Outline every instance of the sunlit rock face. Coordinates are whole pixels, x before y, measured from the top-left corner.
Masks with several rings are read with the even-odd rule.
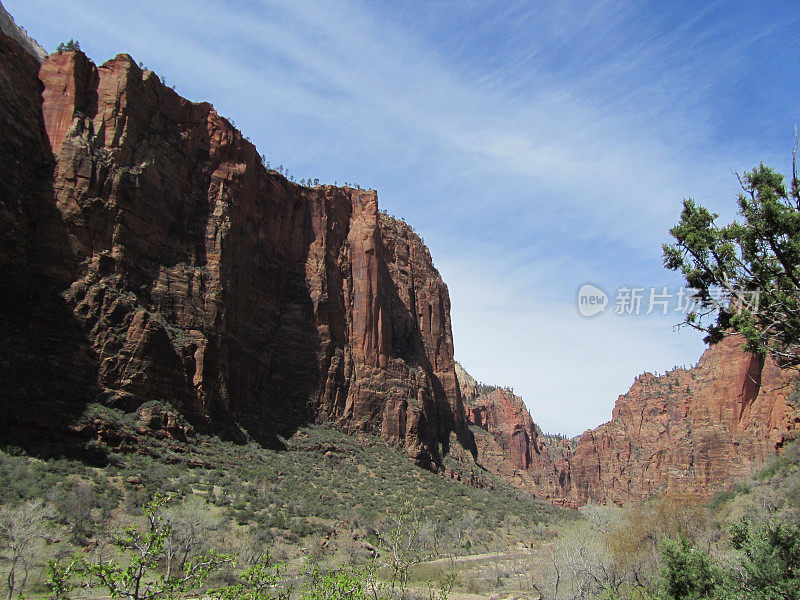
[[[576,505],[592,502],[624,502],[643,498],[659,493],[694,494],[706,499],[733,481],[746,478],[796,434],[800,420],[796,404],[798,376],[795,371],[781,369],[771,360],[764,361],[742,351],[742,338],[733,336],[706,350],[696,368],[678,369],[658,377],[648,373],[639,377],[628,393],[618,398],[611,421],[582,435],[569,464],[571,484],[565,495]]]
[[[674,370],[661,376],[646,373],[637,378],[629,392],[618,398],[611,420],[571,441],[540,434],[521,400],[504,389],[478,396],[474,380],[464,379],[466,413],[469,421],[489,435],[476,435],[479,462],[534,495],[562,505],[577,507],[590,503],[623,503],[665,493],[706,498],[735,481],[744,479],[796,436],[800,423],[798,380],[796,371],[780,369],[772,360],[765,361],[741,351],[742,340],[734,335],[707,349],[695,368]]]
[[[465,374],[458,373],[464,386],[465,414],[472,427],[478,452],[477,463],[483,467],[497,474],[503,479],[541,499],[560,504],[568,504],[564,497],[564,485],[559,479],[566,473],[561,459],[571,454],[571,446],[568,440],[543,435],[535,424],[522,399],[506,389],[499,388],[480,395],[474,379]]]

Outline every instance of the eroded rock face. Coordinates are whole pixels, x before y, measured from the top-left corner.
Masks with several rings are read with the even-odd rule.
[[[557,503],[564,503],[561,496],[564,485],[559,483],[560,449],[551,454],[557,443],[544,437],[534,422],[522,399],[509,390],[498,388],[483,394],[479,394],[477,384],[466,372],[460,369],[459,380],[468,393],[464,393],[465,414],[473,432],[477,450],[476,463],[494,473],[504,480],[530,493],[535,497]],[[564,440],[568,448],[570,443]]]
[[[2,170],[0,181],[0,344],[0,437],[17,442],[28,434],[16,430],[14,424],[22,417],[39,428],[62,424],[81,412],[86,396],[95,394],[92,366],[80,326],[59,294],[70,284],[67,274],[74,267],[61,218],[55,207],[53,188],[53,159],[42,118],[42,85],[38,78],[39,64],[37,59],[12,38],[0,32],[0,163]],[[41,431],[32,434],[43,439]]]
[[[732,336],[705,351],[696,368],[678,369],[661,376],[645,374],[637,379],[628,393],[618,398],[611,421],[584,433],[575,445],[564,438],[542,436],[521,400],[503,389],[475,397],[465,395],[468,420],[483,431],[477,432],[478,463],[537,496],[558,504],[576,507],[592,502],[620,504],[664,493],[694,495],[706,499],[719,490],[746,477],[796,435],[800,425],[797,373],[781,369],[771,360],[764,361],[741,351],[741,339]]]
[[[59,258],[46,268],[57,271],[70,318],[81,327],[81,343],[95,370],[88,397],[131,411],[149,400],[167,403],[189,417],[196,427],[241,438],[241,428],[265,442],[308,420],[334,420],[351,429],[378,431],[421,466],[436,468],[453,432],[470,448],[454,366],[448,292],[419,237],[406,226],[379,213],[376,192],[329,186],[303,187],[265,168],[255,147],[208,103],[190,103],[162,84],[154,73],[140,69],[127,54],[96,67],[80,51],[49,55],[39,69],[30,56],[3,55],[2,71],[21,60],[25,66],[3,93],[20,88],[24,96],[0,106],[1,126],[22,122],[34,138],[10,150],[7,164],[27,162],[31,144],[46,147],[47,184],[37,192],[36,203],[50,210],[60,241]],[[2,218],[9,222],[9,198],[4,198]],[[34,184],[33,174],[15,187]]]
[[[628,393],[618,398],[611,421],[583,434],[570,461],[571,486],[565,491],[572,504],[581,505],[589,501],[622,503],[661,493],[691,493],[706,498],[733,481],[746,478],[795,435],[800,423],[800,414],[790,398],[796,396],[797,377],[795,373],[780,369],[771,359],[765,362],[740,350],[742,342],[739,337],[730,337],[705,351],[696,368],[678,369],[659,377],[648,373],[639,377]]]
[[[456,370],[464,404],[464,413],[473,433],[477,450],[476,462],[482,467],[497,475],[502,479],[542,499],[557,503],[560,487],[557,482],[558,474],[556,463],[558,456],[551,456],[551,445],[534,422],[522,399],[509,390],[479,384],[458,362]]]

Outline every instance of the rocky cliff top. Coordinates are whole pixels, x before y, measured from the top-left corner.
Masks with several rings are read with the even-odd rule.
[[[12,16],[8,13],[0,1],[0,30],[20,44],[22,48],[37,59],[40,63],[48,56],[48,52],[33,38],[28,35],[27,31],[16,24]]]

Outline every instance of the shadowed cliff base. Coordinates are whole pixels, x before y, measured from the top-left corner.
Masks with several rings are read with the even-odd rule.
[[[90,352],[80,322],[72,313],[61,293],[68,284],[68,273],[75,265],[54,199],[53,184],[53,161],[42,118],[42,86],[38,79],[39,62],[13,40],[0,32],[0,156],[0,164],[5,165],[0,188],[0,306],[0,443],[23,447],[40,454],[51,455],[72,450],[61,434],[64,425],[77,419],[87,403],[97,400],[99,392],[96,382],[97,365]]]

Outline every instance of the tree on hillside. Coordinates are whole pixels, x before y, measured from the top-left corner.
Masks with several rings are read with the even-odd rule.
[[[378,527],[377,536],[386,553],[386,565],[390,571],[390,586],[398,600],[405,600],[408,596],[408,583],[411,567],[433,557],[436,545],[435,532],[431,530],[430,522],[425,519],[422,510],[407,501],[400,510],[388,512]]]
[[[664,264],[669,269],[681,272],[689,286],[695,290],[696,307],[686,315],[685,324],[705,332],[707,342],[714,343],[731,333],[743,335],[748,351],[761,356],[770,354],[786,367],[800,364],[800,188],[796,166],[797,148],[795,144],[791,182],[787,186],[782,175],[762,164],[738,178],[742,189],[738,199],[740,219],[722,227],[716,223],[718,215],[688,199],[684,201],[680,221],[670,231],[676,243],[664,245]]]
[[[8,594],[7,599],[12,600],[15,590],[21,594],[26,584],[30,567],[34,558],[37,554],[39,545],[48,537],[48,523],[54,516],[52,509],[37,499],[28,501],[16,507],[0,506],[0,555],[7,564],[6,586]]]
[[[65,43],[63,42],[58,45],[56,49],[58,53],[67,52],[79,51],[81,50],[79,42],[76,40],[71,39]]]
[[[183,572],[188,562],[199,555],[212,551],[210,544],[212,533],[220,527],[220,520],[212,517],[206,509],[206,501],[193,495],[180,504],[166,507],[161,510],[158,516],[169,529],[163,544],[165,563],[165,575],[168,580],[174,575]]]

